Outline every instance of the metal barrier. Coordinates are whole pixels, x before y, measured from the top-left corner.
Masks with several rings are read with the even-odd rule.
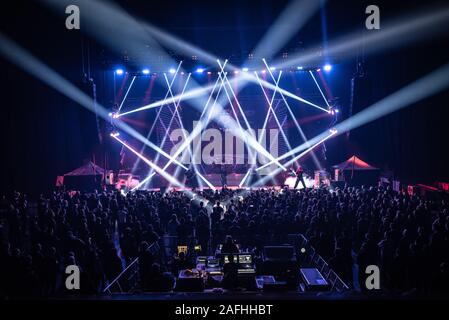
[[[118,292],[122,293],[126,292],[130,292],[137,288],[139,283],[139,257],[137,257],[110,283],[106,287],[103,291],[103,293],[109,293]],[[153,254],[155,254],[160,251],[160,247],[157,241],[148,246],[146,250]],[[119,290],[112,290],[116,288]]]
[[[342,292],[348,290],[349,290],[349,286],[337,275],[323,258],[318,254],[313,246],[309,242],[302,234],[292,234],[288,236],[294,239],[296,248],[299,248],[299,252],[306,254],[304,258],[303,263],[309,264],[319,270],[323,277],[330,283],[332,291]]]
[[[115,292],[110,289],[114,287],[115,286],[120,290],[117,292],[129,292],[128,286],[130,288],[129,281],[124,284],[120,282],[126,279],[126,280],[130,280],[130,277],[126,278],[125,277],[127,276],[136,277],[138,273],[138,263],[139,259],[138,257],[130,263],[103,291],[104,292],[112,293]]]

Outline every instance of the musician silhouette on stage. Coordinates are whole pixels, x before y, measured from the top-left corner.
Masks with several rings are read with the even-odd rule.
[[[294,189],[296,189],[300,182],[302,183],[304,190],[306,187],[303,175],[304,172],[302,167],[299,164],[298,167],[295,173],[296,177],[295,186],[294,184]]]
[[[186,186],[189,186],[194,190],[198,187],[197,184],[196,174],[193,168],[189,168],[186,172],[185,174],[186,178]]]
[[[223,187],[227,186],[227,174],[225,165],[221,165],[220,168],[220,175],[222,188],[225,188]]]

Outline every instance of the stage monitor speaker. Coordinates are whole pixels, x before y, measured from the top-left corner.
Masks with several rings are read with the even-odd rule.
[[[166,192],[168,188],[165,186],[161,186],[160,189],[161,194],[162,193],[166,193]]]
[[[264,261],[285,261],[287,262],[296,261],[296,256],[295,251],[293,246],[265,246],[264,249]]]
[[[74,123],[79,125],[82,130],[80,130],[80,135],[79,137],[82,148],[83,155],[85,158],[89,158],[99,145],[101,138],[101,133],[99,125],[99,119],[96,113],[92,113],[92,112],[84,108],[79,108],[77,117],[74,117]],[[93,109],[96,99],[96,86],[93,80],[86,77],[79,83],[79,88],[90,98],[92,102],[91,106]]]
[[[350,108],[350,112],[349,117],[361,111],[365,108],[373,103],[372,98],[372,81],[368,76],[364,75],[365,76],[356,76],[351,79],[351,95]]]
[[[189,275],[188,270],[181,270],[179,273],[178,279],[176,283],[175,291],[182,292],[200,292],[204,291],[204,282],[203,278],[198,275],[200,274],[190,274]]]
[[[298,271],[297,273],[298,264],[294,247],[292,246],[265,246],[263,252],[263,262],[261,267],[262,274],[267,274],[279,277],[284,277],[290,278],[291,275],[294,278],[298,278]],[[287,285],[292,282],[297,284],[297,280],[293,279],[291,282],[289,279]]]
[[[327,291],[330,289],[330,285],[322,275],[318,269],[314,268],[301,268],[300,271],[301,278],[303,279],[306,292],[307,291]]]

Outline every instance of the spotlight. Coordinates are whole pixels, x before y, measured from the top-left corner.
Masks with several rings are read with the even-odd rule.
[[[113,113],[111,112],[107,114],[109,115],[107,116],[112,117],[113,115]]]
[[[123,69],[119,68],[120,69],[116,69],[115,73],[118,75],[123,75],[124,71]]]
[[[329,130],[331,134],[336,134],[337,133],[337,129],[333,128]]]
[[[270,67],[271,72],[272,71],[275,71],[277,69],[274,67]]]
[[[267,73],[266,72],[266,69],[264,69],[260,72],[263,74]]]
[[[339,113],[339,109],[335,109],[335,113]]]
[[[239,72],[240,71],[236,70],[235,69],[234,74],[239,74]]]
[[[110,133],[110,136],[113,137],[117,137],[121,134],[118,133],[120,132],[114,131]]]
[[[329,64],[325,64],[323,68],[325,70],[323,71],[330,72],[332,70],[332,66]]]
[[[303,70],[303,66],[297,66],[297,70]]]
[[[170,68],[169,71],[170,74],[174,74],[176,71],[174,68]]]
[[[151,71],[147,68],[146,68],[142,70],[142,72],[144,75],[148,75],[150,72]]]
[[[243,72],[247,72],[250,70],[246,67],[245,67],[243,68],[242,69]]]
[[[320,72],[321,70],[321,68],[316,69],[317,72]]]
[[[208,70],[207,74],[210,75],[213,73],[209,71]]]
[[[196,71],[196,73],[202,74],[204,71],[204,69],[202,68],[197,68]]]

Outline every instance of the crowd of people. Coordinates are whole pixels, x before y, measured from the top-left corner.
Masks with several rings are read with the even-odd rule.
[[[423,295],[447,293],[449,286],[449,203],[445,200],[432,200],[380,188],[346,187],[341,189],[331,190],[326,188],[296,190],[280,189],[201,191],[196,193],[140,191],[124,195],[116,191],[91,192],[56,192],[33,201],[19,192],[0,198],[0,294],[4,296],[48,296],[66,293],[64,283],[66,266],[75,264],[81,268],[81,293],[99,293],[139,256],[141,289],[145,291],[169,290],[172,284],[170,273],[176,275],[179,269],[191,267],[193,263],[184,253],[176,257],[161,257],[149,251],[148,247],[164,238],[176,239],[178,245],[194,241],[204,253],[209,253],[220,243],[231,247],[226,250],[236,251],[231,240],[250,250],[256,255],[261,253],[263,245],[286,243],[288,234],[303,234],[338,275],[353,289],[364,291],[365,268],[369,265],[378,265],[381,271],[381,287],[383,292],[401,293],[412,292]]]

